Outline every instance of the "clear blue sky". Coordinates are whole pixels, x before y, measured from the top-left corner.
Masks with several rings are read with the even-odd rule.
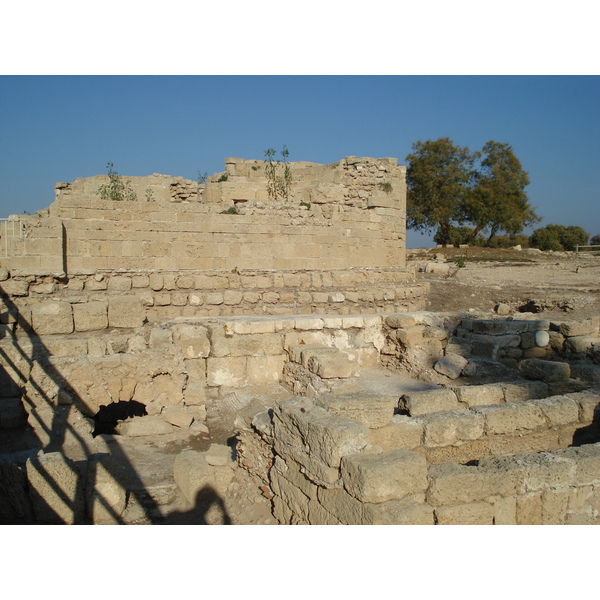
[[[530,200],[545,224],[582,225],[590,235],[600,234],[600,76],[95,76],[0,76],[0,135],[3,150],[0,165],[0,216],[45,208],[53,201],[53,183],[105,173],[110,160],[121,175],[140,176],[155,172],[197,180],[198,171],[212,173],[224,170],[224,157],[262,159],[266,148],[288,146],[290,159],[332,164],[347,156],[396,157],[402,165],[414,142],[448,136],[457,144],[477,150],[490,140],[511,144],[532,182],[527,189]],[[429,239],[409,232],[408,246],[430,245]]]

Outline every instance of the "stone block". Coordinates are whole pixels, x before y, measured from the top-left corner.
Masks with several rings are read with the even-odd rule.
[[[339,415],[333,415],[321,407],[307,405],[306,400],[294,398],[280,402],[280,407],[274,408],[274,417],[275,437],[278,438],[278,430],[288,430],[296,440],[303,440],[299,447],[309,446],[311,453],[330,467],[338,468],[342,457],[348,454],[353,454],[362,450],[367,443],[368,428],[363,424]]]
[[[488,435],[511,434],[534,430],[546,427],[546,421],[540,408],[531,404],[525,403],[506,403],[508,404],[477,407],[471,409],[485,418],[485,430]]]
[[[484,385],[462,386],[451,388],[455,393],[460,403],[464,403],[467,407],[474,406],[490,405],[504,403],[505,399],[504,394],[504,390],[498,385],[489,384],[491,385]]]
[[[442,506],[435,509],[436,521],[438,525],[490,525],[494,524],[494,509],[488,502],[477,502],[450,506]]]
[[[437,372],[442,374],[452,379],[457,379],[461,374],[463,370],[468,364],[468,360],[458,354],[446,353],[446,355],[435,363],[434,368]]]
[[[543,360],[532,358],[521,361],[520,366],[521,373],[528,379],[550,382],[567,381],[570,377],[570,368],[568,363]]]
[[[247,357],[211,357],[206,359],[207,373],[207,385],[211,387],[219,386],[234,387],[240,387],[246,383],[247,371]]]
[[[136,437],[152,435],[161,435],[171,433],[174,431],[173,425],[169,424],[162,416],[158,415],[151,415],[136,417],[118,424],[115,429],[117,434],[130,437]]]
[[[125,292],[131,290],[132,286],[132,281],[130,277],[118,276],[113,276],[109,279],[108,286],[108,290],[114,292]]]
[[[401,313],[399,314],[387,315],[385,318],[385,324],[393,329],[407,329],[416,325],[414,318]]]
[[[504,393],[505,402],[510,403],[532,399],[543,398],[549,395],[548,385],[546,383],[534,381],[532,382],[526,382],[510,384],[499,384]]]
[[[0,400],[0,430],[7,429],[12,429],[20,427],[26,424],[27,416],[20,397],[2,397]]]
[[[249,384],[257,385],[277,382],[281,380],[284,366],[286,361],[283,355],[275,356],[250,356],[247,360],[247,372]]]
[[[434,508],[426,504],[406,504],[402,501],[391,500],[377,504],[368,504],[364,505],[364,523],[372,525],[434,525]]]
[[[28,493],[26,476],[24,470],[17,464],[8,461],[5,463],[0,462],[0,523],[5,524],[24,524],[33,521],[33,511],[30,499]]]
[[[235,334],[252,334],[275,333],[275,321],[271,319],[267,320],[261,319],[254,320],[248,319],[250,320],[238,321],[233,321],[232,328]]]
[[[558,326],[559,332],[565,337],[594,336],[598,336],[598,325],[593,319],[587,319],[582,321],[575,321],[561,322]]]
[[[517,487],[520,483],[520,475],[518,467],[508,460],[488,459],[487,462],[481,461],[480,466],[462,465],[457,463],[449,462],[431,466],[428,471],[430,485],[427,492],[428,502],[436,506],[445,505],[454,505],[478,502],[492,496],[511,496],[515,494]]]
[[[81,474],[74,462],[58,451],[44,454],[40,454],[27,460],[26,469],[31,501],[36,519],[43,523],[77,524],[83,522],[85,511],[85,505],[84,488]]]
[[[160,413],[163,419],[168,423],[182,429],[188,429],[191,425],[194,419],[194,414],[186,409],[179,406],[168,406]]]
[[[91,455],[88,464],[86,487],[87,511],[93,524],[118,524],[123,523],[122,516],[127,504],[127,478],[122,465],[115,457],[108,454],[99,453]]]
[[[422,421],[424,428],[425,436],[424,440],[427,447],[434,447],[456,445],[469,441],[476,440],[483,436],[485,420],[483,416],[466,409],[459,409],[446,412],[441,412],[423,416]]]
[[[323,319],[319,318],[307,317],[298,317],[295,321],[295,329],[300,331],[313,330],[322,330],[324,327],[324,323]]]
[[[592,349],[594,345],[600,347],[600,337],[596,336],[577,336],[575,337],[566,337],[565,342],[564,349],[570,353],[579,354],[583,354],[588,352]]]
[[[32,305],[32,326],[35,332],[39,335],[66,334],[72,333],[74,328],[72,306],[68,302],[48,301],[43,301]]]
[[[108,303],[108,319],[110,327],[123,328],[137,328],[142,326],[146,319],[146,311],[138,296],[129,295],[131,296],[110,296]]]
[[[461,407],[457,397],[453,390],[441,388],[442,389],[436,389],[413,392],[403,395],[399,401],[399,408],[408,412],[410,416],[416,416],[441,411],[453,410]]]
[[[554,396],[549,398],[527,401],[522,405],[532,405],[540,408],[547,419],[551,427],[555,427],[579,422],[579,406],[575,401],[565,396]]]
[[[397,395],[391,394],[386,395],[370,393],[366,391],[353,392],[355,393],[320,395],[315,399],[315,404],[324,408],[333,414],[345,416],[349,418],[363,423],[371,429],[383,427],[391,423],[398,400]]]
[[[341,463],[341,472],[344,488],[352,495],[363,502],[374,503],[385,502],[389,500],[400,499],[410,494],[425,491],[427,487],[427,463],[424,457],[404,449],[399,449],[379,454],[355,454],[343,457]]]
[[[171,345],[173,342],[173,334],[171,329],[164,328],[160,327],[155,327],[150,331],[149,344],[150,348],[158,348],[158,347]]]
[[[230,466],[212,466],[207,463],[204,453],[188,450],[178,454],[174,461],[173,474],[175,483],[190,506],[197,506],[202,501],[214,502],[216,496],[224,498],[229,484],[233,478],[234,472]]]
[[[600,365],[594,364],[571,364],[571,377],[582,380],[582,381],[593,384],[600,384]]]
[[[211,445],[205,454],[205,459],[208,464],[212,466],[223,466],[230,465],[234,462],[232,456],[232,450],[229,446],[221,444],[211,444]]]
[[[90,331],[106,329],[108,326],[108,305],[106,301],[91,301],[86,303],[73,305],[73,315],[75,331]]]
[[[357,376],[359,371],[358,365],[352,361],[347,353],[339,351],[334,353],[312,353],[308,359],[307,364],[308,370],[313,373],[324,379],[348,378]]]
[[[416,326],[414,327],[398,329],[396,331],[396,340],[401,344],[409,348],[414,348],[419,347],[419,345],[423,343],[423,326]]]
[[[416,448],[422,444],[424,432],[424,428],[421,419],[409,417],[404,415],[394,415],[390,424],[377,429],[370,430],[368,439],[369,443],[382,448],[385,451],[401,448],[408,449],[412,449]]]
[[[531,453],[516,455],[515,461],[523,473],[522,485],[520,493],[525,493],[536,492],[563,487],[568,487],[572,485],[575,480],[577,466],[577,462],[572,458],[567,456],[561,456],[553,453],[545,452],[539,453]]]

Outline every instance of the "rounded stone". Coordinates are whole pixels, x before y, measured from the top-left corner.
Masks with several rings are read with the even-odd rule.
[[[542,330],[536,332],[535,337],[535,342],[538,347],[546,347],[550,341],[550,337],[548,331]]]

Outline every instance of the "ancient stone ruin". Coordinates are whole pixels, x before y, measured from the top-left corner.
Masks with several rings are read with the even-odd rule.
[[[289,163],[293,185],[287,198],[269,196],[264,161],[226,159],[226,170],[201,183],[158,174],[127,180],[136,200],[102,200],[98,192],[107,175],[56,184],[56,201],[35,215],[10,215],[1,226],[0,427],[5,443],[0,446],[0,523],[173,523],[185,513],[189,522],[227,522],[234,479],[243,473],[278,524],[596,523],[599,519],[600,451],[597,407],[600,402],[600,317],[580,322],[539,320],[535,315],[496,319],[424,311],[428,286],[405,260],[406,169],[395,160],[348,157],[336,164]],[[158,455],[156,439],[174,450]]]

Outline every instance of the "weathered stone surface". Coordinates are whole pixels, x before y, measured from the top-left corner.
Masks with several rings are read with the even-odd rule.
[[[341,458],[346,455],[358,452],[364,448],[367,442],[368,429],[365,425],[342,416],[331,414],[321,407],[307,405],[305,401],[298,399],[291,399],[281,402],[280,406],[274,409],[274,416],[275,436],[278,437],[278,430],[283,428],[296,435],[308,445],[312,453],[330,467],[339,468]]]
[[[486,431],[489,435],[500,434],[510,434],[517,433],[521,431],[529,431],[544,427],[546,423],[544,416],[540,408],[530,403],[506,403],[508,404],[476,407],[471,410],[485,417],[486,427]]]
[[[312,372],[324,379],[345,378],[353,377],[358,375],[358,365],[352,362],[347,353],[338,350],[338,352],[314,353],[308,358],[307,364],[307,368]]]
[[[59,452],[51,452],[28,459],[26,465],[27,476],[34,513],[37,520],[44,523],[59,523],[70,524],[81,523],[84,517],[85,507],[84,489],[81,475],[74,462]]]
[[[32,324],[33,328],[38,335],[67,334],[72,333],[74,328],[73,321],[72,307],[69,303],[56,301],[47,300],[34,304],[32,308]]]
[[[505,402],[504,391],[499,385],[490,384],[484,385],[462,386],[451,388],[455,393],[459,401],[467,406],[477,406],[497,404]]]
[[[567,381],[570,377],[570,368],[568,363],[549,361],[533,358],[521,361],[520,365],[520,369],[523,375],[529,379],[548,382]]]
[[[89,517],[94,524],[117,524],[123,522],[121,518],[127,503],[127,479],[122,466],[116,458],[109,454],[93,454],[89,460],[86,487],[87,509]]]
[[[73,305],[73,314],[75,330],[83,332],[106,329],[108,326],[108,305],[106,301],[91,301],[86,303]]]
[[[232,457],[232,451],[229,446],[221,444],[211,444],[210,448],[206,452],[205,459],[208,464],[214,466],[225,466],[230,464],[233,462]]]
[[[462,442],[474,440],[479,438],[483,435],[485,421],[483,416],[466,409],[460,409],[451,411],[424,415],[422,418],[425,434],[424,445],[432,447],[454,445]]]
[[[315,398],[315,404],[324,408],[333,414],[341,415],[366,424],[370,429],[379,428],[391,423],[398,400],[397,396],[393,394],[382,395],[361,391],[356,393],[322,395]]]
[[[435,363],[434,368],[436,371],[452,379],[457,379],[461,374],[468,363],[468,360],[458,354],[447,353],[446,355]]]
[[[594,345],[600,346],[600,337],[596,336],[578,336],[574,337],[566,337],[564,349],[575,354],[582,354],[586,353],[592,349]]]
[[[571,364],[571,377],[576,378],[588,383],[596,384],[600,384],[600,365],[592,364]]]
[[[456,395],[453,390],[442,388],[408,393],[403,395],[399,401],[399,409],[408,411],[411,416],[421,415],[440,411],[453,410],[461,407]]]
[[[515,494],[520,481],[519,468],[511,461],[494,460],[492,461],[481,461],[479,466],[468,466],[450,462],[432,466],[428,470],[430,484],[427,493],[428,501],[435,506],[464,504],[481,501],[491,496],[510,496]]]
[[[141,417],[135,417],[130,420],[119,423],[116,427],[116,432],[120,435],[134,437],[153,435],[160,435],[174,432],[173,425],[167,422],[159,415],[149,415]]]
[[[188,450],[177,455],[174,462],[174,479],[177,486],[186,499],[189,505],[193,506],[205,496],[210,499],[217,497],[224,498],[229,484],[233,478],[234,472],[230,466],[215,467],[208,464],[204,453]]]
[[[598,325],[591,319],[580,321],[575,321],[561,322],[558,326],[559,331],[564,337],[594,336],[598,336]]]
[[[17,464],[10,462],[4,463],[0,462],[0,523],[5,524],[24,524],[30,522],[33,518],[33,511],[27,488],[27,481],[25,473]]]
[[[375,525],[434,525],[434,512],[433,507],[423,504],[411,504],[407,505],[402,502],[391,500],[377,504],[368,504],[364,506],[364,523]]]
[[[0,397],[0,429],[11,429],[23,426],[26,422],[27,416],[20,397]]]
[[[474,503],[469,503],[452,506],[443,506],[436,508],[435,512],[436,518],[437,525],[492,525],[494,522],[494,510],[492,506],[485,502],[478,502]]]
[[[162,418],[169,423],[183,429],[189,428],[194,418],[193,414],[184,408],[176,406],[171,406],[165,408],[161,413]]]
[[[522,383],[506,384],[503,383],[499,384],[504,393],[505,402],[509,403],[522,401],[530,399],[543,398],[549,395],[548,385],[541,381],[530,381],[532,382],[523,381]]]
[[[372,444],[381,448],[385,451],[401,448],[410,450],[416,448],[422,444],[424,431],[424,427],[421,419],[402,415],[394,415],[390,424],[377,429],[370,429],[368,441]]]
[[[138,296],[113,296],[109,297],[108,310],[109,327],[126,328],[137,328],[143,325],[146,318],[146,312]]]
[[[427,463],[424,457],[404,449],[400,449],[378,454],[355,454],[343,457],[341,463],[341,471],[344,487],[352,495],[363,502],[376,503],[385,502],[389,500],[400,499],[411,493],[422,492],[427,488]]]

